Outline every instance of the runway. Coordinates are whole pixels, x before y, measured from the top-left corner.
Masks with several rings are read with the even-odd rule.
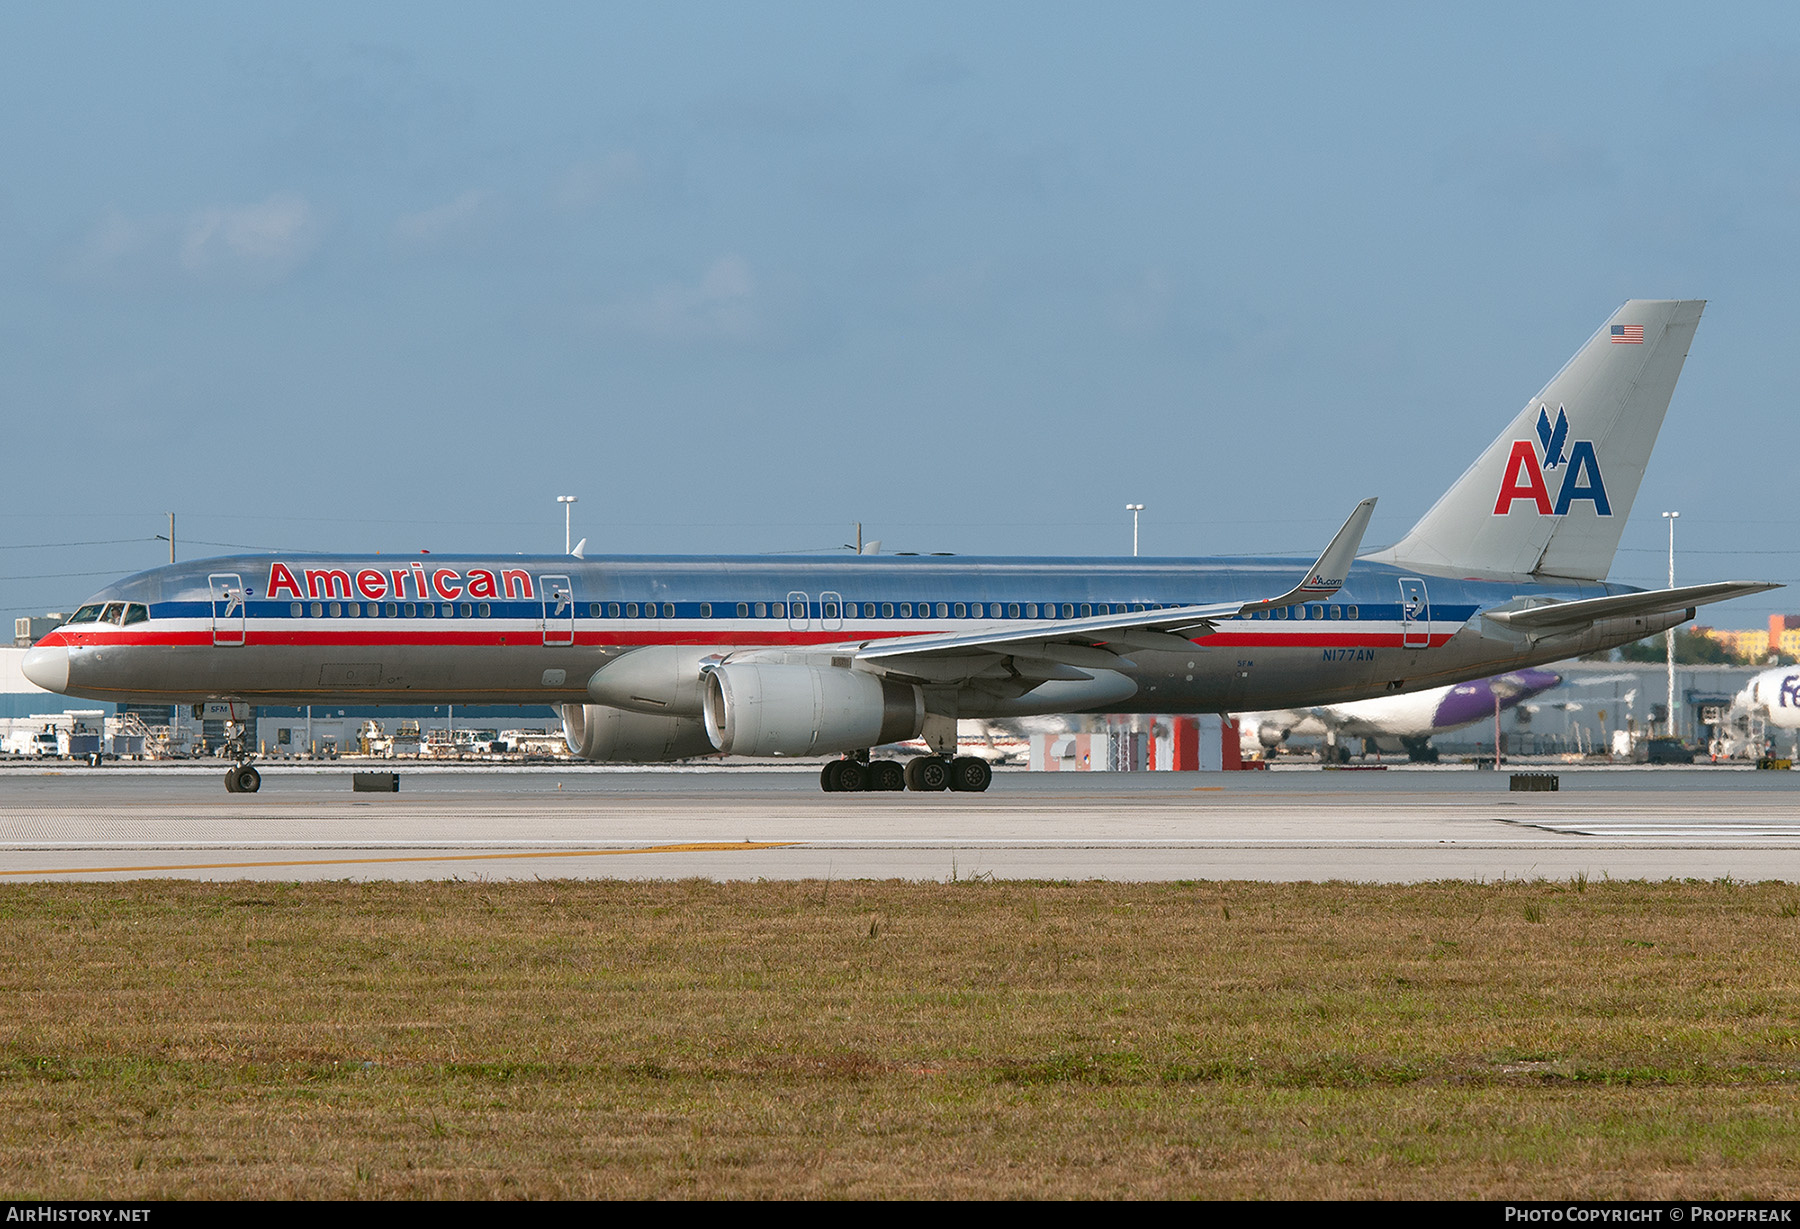
[[[1201,879],[1413,881],[1515,878],[1683,878],[1800,881],[1800,773],[1678,768],[1562,770],[1557,793],[1510,793],[1507,774],[1460,769],[1371,772],[1282,771],[1238,774],[1039,774],[1002,770],[988,794],[823,794],[814,770],[402,767],[399,794],[353,794],[350,765],[266,766],[258,795],[227,795],[219,766],[0,767],[0,881],[158,877],[279,880],[582,877],[755,879],[821,878],[1194,880]]]

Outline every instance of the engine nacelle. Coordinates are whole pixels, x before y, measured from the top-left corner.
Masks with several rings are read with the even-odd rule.
[[[706,679],[704,724],[712,746],[727,754],[801,756],[850,751],[917,737],[922,731],[925,715],[922,689],[846,668],[787,664],[733,663],[711,670]]]
[[[599,704],[645,714],[700,718],[703,706],[703,684],[702,663],[720,657],[719,649],[709,646],[649,646],[629,651],[596,671],[587,684],[588,695]]]
[[[565,740],[572,754],[588,760],[638,762],[662,762],[714,754],[714,748],[700,719],[646,715],[595,704],[583,705],[568,704],[561,706]]]

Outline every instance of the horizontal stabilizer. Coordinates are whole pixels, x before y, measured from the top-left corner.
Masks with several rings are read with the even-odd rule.
[[[1716,582],[1707,584],[1537,605],[1515,610],[1489,612],[1486,617],[1514,629],[1530,632],[1570,630],[1607,618],[1652,616],[1771,590],[1783,586],[1766,582]]]

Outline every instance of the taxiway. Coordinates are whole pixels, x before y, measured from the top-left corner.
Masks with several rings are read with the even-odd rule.
[[[0,881],[160,876],[218,879],[627,877],[736,879],[857,878],[1203,879],[1413,881],[1515,877],[1800,879],[1800,773],[1663,768],[1564,770],[1556,793],[1511,793],[1507,774],[1467,770],[1360,772],[1285,771],[1237,774],[1000,774],[988,794],[822,794],[812,769],[402,768],[399,794],[353,794],[349,766],[273,766],[257,796],[226,795],[212,767],[0,768]]]

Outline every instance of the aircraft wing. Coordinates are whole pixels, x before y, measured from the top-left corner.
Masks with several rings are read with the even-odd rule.
[[[1604,618],[1647,616],[1666,613],[1765,591],[1783,586],[1764,582],[1717,582],[1707,584],[1537,605],[1515,610],[1487,612],[1487,617],[1508,627],[1528,632],[1571,630]]]
[[[1023,659],[1033,665],[1031,677],[1050,679],[1086,679],[1079,667],[1106,669],[1134,665],[1124,655],[1130,651],[1191,651],[1193,636],[1213,632],[1217,620],[1330,596],[1341,588],[1377,502],[1373,497],[1359,503],[1313,566],[1298,583],[1283,594],[1263,600],[1173,607],[1051,622],[1004,625],[954,635],[889,638],[862,643],[855,656],[890,669],[936,679],[978,673],[997,658]]]

